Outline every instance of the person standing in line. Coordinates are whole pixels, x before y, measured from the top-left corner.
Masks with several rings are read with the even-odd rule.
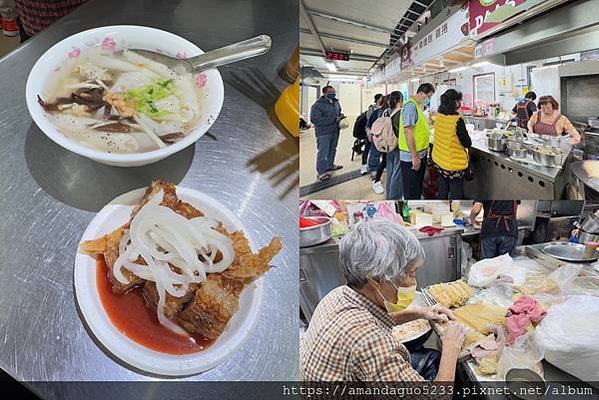
[[[428,121],[422,110],[422,104],[428,105],[432,96],[435,92],[434,86],[429,83],[424,83],[419,86],[415,95],[406,102],[400,114],[399,134],[398,143],[400,154],[400,165],[402,177],[404,199],[420,199],[422,194],[422,189],[427,160],[427,156],[430,139],[430,129]]]
[[[371,137],[368,133],[368,127],[366,128],[367,134],[367,138],[364,150],[362,154],[362,158],[361,175],[365,175],[369,173],[368,158],[370,151],[371,145],[372,147]],[[379,100],[384,96],[379,93],[374,96],[374,103],[369,106],[366,112],[366,121],[368,121],[373,112],[379,108]]]
[[[381,96],[372,111],[368,116],[366,128],[367,132],[367,140],[370,144],[368,154],[367,168],[371,179],[374,180],[378,169],[380,164],[380,153],[372,143],[372,136],[371,129],[372,125],[382,114],[386,106],[386,96]]]
[[[374,144],[372,144],[370,150],[370,156],[368,161],[369,169],[371,172],[371,178],[373,181],[373,191],[377,194],[381,194],[385,191],[380,181],[380,177],[385,167],[386,161],[385,154],[380,153]],[[367,124],[367,129],[369,133],[369,139],[372,143],[372,138],[371,129],[375,121],[382,116],[387,108],[388,104],[387,102],[388,96],[384,96],[379,99],[379,107],[371,115]]]
[[[474,226],[476,218],[482,209],[484,209],[484,215],[480,235],[480,245],[481,259],[486,258],[493,258],[508,253],[511,257],[515,257],[515,251],[518,234],[517,215],[517,201],[498,201],[487,200],[487,201],[475,201],[470,214],[470,221]]]
[[[512,113],[517,123],[520,128],[527,129],[528,122],[532,116],[537,110],[534,100],[537,98],[536,93],[531,91],[526,93],[524,99],[518,102],[512,109]]]
[[[319,181],[324,181],[330,179],[332,171],[339,170],[342,166],[334,164],[334,161],[340,133],[339,122],[346,117],[342,113],[342,111],[333,86],[325,86],[322,90],[322,95],[314,104],[311,108],[310,119],[315,128],[315,132],[317,143],[317,163],[316,167]]]
[[[471,139],[466,128],[464,119],[460,115],[458,111],[461,106],[462,94],[454,89],[448,89],[440,98],[440,103],[435,121],[435,128],[434,143],[432,151],[432,158],[434,167],[439,173],[439,182],[438,199],[462,199],[464,195],[464,178],[468,168],[468,153],[466,149],[470,148],[472,144]]]
[[[386,190],[386,200],[394,200],[401,199],[403,194],[402,180],[401,176],[399,148],[395,147],[391,152],[385,154],[386,158],[387,179]],[[398,91],[394,91],[389,94],[387,114],[391,117],[391,121],[395,135],[399,136],[399,126],[401,109],[403,105],[403,95]],[[377,173],[377,178],[375,182],[380,180],[383,170],[381,167]]]

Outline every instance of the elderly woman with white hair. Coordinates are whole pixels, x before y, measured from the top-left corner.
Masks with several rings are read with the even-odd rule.
[[[434,380],[446,383],[454,380],[457,360],[465,335],[462,326],[456,322],[452,312],[443,307],[408,307],[414,298],[416,289],[416,270],[424,264],[425,254],[416,237],[406,229],[390,221],[382,219],[359,223],[340,241],[340,262],[348,284],[332,290],[318,305],[313,315],[308,328],[300,340],[300,376],[303,381],[411,381]],[[420,318],[448,321],[442,340],[442,351],[440,356],[432,357],[438,366],[422,368],[425,361],[415,362],[406,347],[392,335],[393,326]]]

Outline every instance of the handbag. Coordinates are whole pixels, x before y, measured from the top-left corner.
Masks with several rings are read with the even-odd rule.
[[[346,117],[343,119],[339,121],[339,126],[340,130],[342,130],[346,129],[350,127],[349,122]]]

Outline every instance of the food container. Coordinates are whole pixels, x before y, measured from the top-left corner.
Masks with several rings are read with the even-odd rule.
[[[583,256],[586,258],[592,258],[595,256],[597,247],[599,247],[599,243],[597,242],[587,242],[585,245],[585,250],[584,248]]]
[[[526,400],[539,399],[543,398],[547,386],[545,381],[541,375],[531,369],[519,368],[513,368],[508,370],[505,376],[505,381],[506,385],[510,390],[506,391],[506,393],[510,399],[521,399]]]
[[[488,147],[491,151],[504,152],[506,149],[506,140],[503,134],[492,133],[487,135],[487,143]]]
[[[594,214],[589,214],[585,220],[581,223],[579,227],[582,231],[590,233],[599,233],[599,217]]]
[[[595,118],[589,118],[588,121],[588,125],[592,128],[599,128],[599,117]]]
[[[528,148],[524,143],[513,141],[507,141],[506,143],[506,147],[507,153],[510,157],[519,159],[523,159],[527,157],[528,152]]]
[[[544,166],[551,167],[561,167],[564,159],[564,155],[562,151],[556,147],[543,145],[532,146],[531,151],[533,156],[533,160],[539,164]]]
[[[579,231],[577,237],[578,242],[581,243],[585,244],[591,242],[599,242],[599,234],[589,233],[579,229]]]
[[[332,219],[327,217],[304,217],[319,223],[319,225],[312,226],[310,227],[300,228],[300,247],[308,247],[323,243],[329,240],[332,236],[331,225]]]
[[[144,26],[116,25],[96,28],[77,33],[64,39],[53,46],[37,59],[28,77],[25,92],[25,97],[28,109],[34,122],[47,137],[64,148],[76,154],[107,165],[123,167],[135,167],[154,163],[172,155],[192,145],[206,133],[216,120],[221,111],[224,100],[224,84],[219,71],[215,68],[203,72],[206,77],[205,85],[202,90],[207,94],[203,100],[201,113],[204,116],[182,140],[160,149],[145,152],[129,153],[115,153],[89,147],[78,141],[68,137],[59,130],[40,106],[37,96],[45,93],[49,82],[58,78],[59,68],[66,60],[69,53],[97,46],[108,39],[116,45],[115,51],[125,48],[134,48],[158,51],[173,55],[178,52],[191,57],[204,53],[201,49],[189,41],[172,33]]]

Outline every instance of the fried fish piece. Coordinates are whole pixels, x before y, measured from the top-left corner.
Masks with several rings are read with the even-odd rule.
[[[176,186],[161,179],[158,180],[153,181],[144,194],[139,204],[134,207],[130,217],[130,222],[144,205],[145,205],[156,195],[163,189],[164,195],[161,205],[175,210],[179,201],[176,191]]]
[[[222,274],[228,277],[241,280],[247,283],[259,277],[272,267],[268,264],[282,248],[281,237],[274,237],[268,245],[260,249],[258,253],[254,253],[243,231],[229,232],[221,223],[214,229],[232,239],[235,257],[231,265]]]
[[[185,306],[192,300],[199,285],[196,283],[190,283],[189,287],[185,295],[181,297],[176,297],[166,292],[164,313],[167,318],[171,318],[184,309]],[[143,288],[143,295],[147,305],[149,308],[156,309],[159,301],[159,296],[155,282],[150,281],[146,281]]]
[[[209,274],[206,281],[201,284],[199,289],[195,293],[193,300],[189,303],[185,309],[177,315],[174,321],[189,332],[198,333],[209,339],[215,339],[219,337],[238,308],[239,298],[245,284],[238,280],[228,278],[220,274]]]
[[[121,267],[121,271],[130,283],[122,284],[114,275],[114,265],[119,255],[119,244],[122,237],[128,229],[128,224],[122,226],[114,231],[99,238],[94,240],[88,240],[81,244],[81,251],[95,258],[103,255],[108,271],[109,279],[112,285],[113,292],[117,294],[122,294],[143,283],[144,280],[126,269]]]

